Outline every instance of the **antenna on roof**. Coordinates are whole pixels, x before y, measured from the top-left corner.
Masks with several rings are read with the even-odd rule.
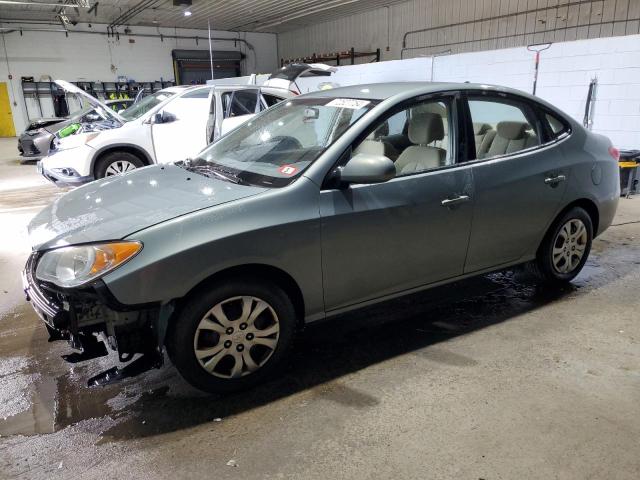
[[[214,72],[213,61],[212,50],[211,29],[210,20],[208,17],[208,34],[209,48],[210,60],[211,76],[211,80],[214,80]]]

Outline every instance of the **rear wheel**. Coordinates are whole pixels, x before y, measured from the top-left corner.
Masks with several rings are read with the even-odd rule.
[[[590,252],[593,236],[593,225],[589,214],[583,209],[579,207],[573,207],[559,218],[547,235],[539,249],[536,260],[529,265],[531,271],[538,277],[544,281],[552,283],[568,282],[577,276],[586,262]]]
[[[186,300],[186,304],[167,338],[167,349],[174,364],[183,377],[195,387],[207,392],[218,393],[245,389],[260,383],[277,370],[286,354],[293,340],[295,329],[295,310],[286,293],[277,286],[243,281],[233,281],[217,285]]]
[[[131,153],[123,151],[115,151],[106,154],[98,160],[95,171],[95,175],[96,179],[103,178],[109,176],[119,175],[143,166],[145,165],[140,158]]]

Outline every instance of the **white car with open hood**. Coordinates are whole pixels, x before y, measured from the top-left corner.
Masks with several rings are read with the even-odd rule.
[[[196,156],[207,145],[261,111],[283,100],[299,94],[292,87],[299,76],[328,75],[335,71],[335,67],[318,64],[292,64],[276,71],[263,85],[213,85],[169,88],[146,97],[137,104],[120,113],[116,113],[99,100],[93,97],[74,85],[61,80],[55,82],[68,92],[84,96],[92,106],[105,112],[112,121],[106,122],[98,129],[80,127],[75,134],[56,140],[54,149],[38,165],[39,170],[49,180],[58,185],[78,185],[111,175],[121,174],[136,168],[156,163],[172,163]]]

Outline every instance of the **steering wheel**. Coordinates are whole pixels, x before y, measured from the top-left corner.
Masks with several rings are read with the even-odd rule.
[[[300,142],[295,137],[287,136],[275,136],[270,139],[271,142],[278,142],[277,146],[271,151],[296,150],[301,150],[304,148]]]

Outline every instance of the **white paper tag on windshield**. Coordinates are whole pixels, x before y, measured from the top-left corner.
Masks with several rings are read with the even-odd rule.
[[[370,101],[366,100],[353,99],[347,98],[337,98],[326,104],[326,106],[342,108],[355,109],[359,109],[364,107],[370,103]]]

